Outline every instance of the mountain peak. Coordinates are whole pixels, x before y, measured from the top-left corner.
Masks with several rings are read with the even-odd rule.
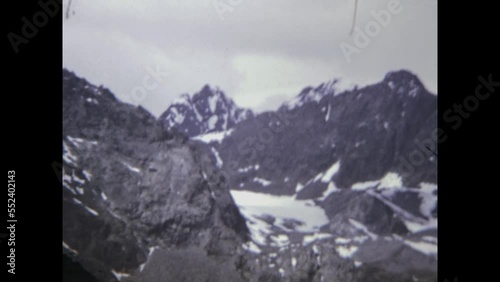
[[[217,87],[212,87],[206,83],[200,91],[191,96],[184,94],[173,102],[171,106],[160,116],[160,120],[164,125],[165,128],[175,127],[179,131],[191,137],[211,132],[217,132],[224,131],[231,128],[236,124],[253,115],[249,109],[240,108]]]
[[[413,79],[418,80],[418,78],[414,73],[410,71],[405,69],[400,69],[402,70],[391,71],[386,74],[384,78],[384,81],[391,80],[409,80]]]
[[[303,89],[292,101],[285,103],[286,107],[293,108],[299,107],[307,103],[312,102],[319,102],[324,96],[331,95],[337,95],[354,89],[358,86],[355,84],[339,78],[333,78],[333,79],[323,83],[315,87],[309,86]]]
[[[398,94],[407,93],[411,97],[415,97],[418,93],[422,92],[421,90],[425,88],[419,78],[413,73],[407,70],[399,70],[397,71],[393,71],[386,74],[383,81],[385,83],[394,91],[397,91]]]
[[[199,92],[194,95],[208,96],[212,96],[218,92],[219,92],[219,89],[216,87],[212,87],[208,84],[205,84]]]

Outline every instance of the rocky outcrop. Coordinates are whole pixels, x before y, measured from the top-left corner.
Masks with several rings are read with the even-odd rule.
[[[214,160],[199,143],[192,143],[184,136],[174,132],[163,131],[155,118],[142,108],[125,104],[117,100],[107,89],[93,86],[65,69],[63,92],[63,139],[64,159],[62,179],[63,185],[63,242],[66,254],[77,259],[82,266],[101,281],[109,281],[113,279],[131,279],[147,261],[152,249],[181,249],[194,246],[207,255],[222,261],[232,257],[242,242],[246,241],[248,231],[244,220],[221,179],[215,176]]]

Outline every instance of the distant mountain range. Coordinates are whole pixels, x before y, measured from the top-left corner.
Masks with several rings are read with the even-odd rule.
[[[307,87],[293,101],[285,103],[277,112],[266,112],[245,120],[232,129],[218,134],[208,134],[194,138],[209,143],[218,153],[223,163],[222,168],[228,175],[231,189],[241,189],[268,193],[289,195],[297,193],[299,198],[316,198],[322,196],[331,181],[340,189],[347,189],[371,182],[375,184],[417,187],[422,183],[437,183],[437,160],[434,151],[424,149],[418,164],[408,167],[413,158],[413,151],[423,151],[419,143],[433,138],[433,131],[437,126],[437,97],[426,90],[416,76],[407,71],[390,72],[380,83],[341,92],[336,92],[335,83],[323,84],[315,88]],[[393,184],[383,184],[390,179],[394,180]],[[260,181],[254,179],[265,179]]]

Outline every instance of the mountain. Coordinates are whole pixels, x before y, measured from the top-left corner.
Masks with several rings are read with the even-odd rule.
[[[176,128],[178,131],[191,137],[207,133],[224,131],[233,127],[238,123],[253,116],[252,110],[240,108],[218,88],[213,89],[209,85],[205,85],[200,91],[191,97],[187,94],[183,94],[180,98],[173,102],[163,114],[159,118],[164,128]]]
[[[163,131],[155,118],[141,107],[136,107],[120,102],[108,89],[94,86],[65,69],[63,75],[63,163],[62,170],[63,202],[63,248],[66,256],[75,259],[85,270],[93,275],[100,281],[123,281],[144,269],[155,250],[175,251],[190,248],[196,254],[204,254],[199,256],[200,264],[207,265],[207,273],[217,274],[219,265],[224,262],[230,265],[237,251],[248,238],[247,226],[229,192],[214,173],[214,161],[205,147],[189,141],[186,137],[173,132]],[[224,272],[235,272],[234,267],[223,267]],[[178,277],[165,277],[169,281],[175,281]]]
[[[363,87],[342,86],[338,79],[313,87],[306,87],[291,101],[284,103],[276,112],[266,112],[245,120],[230,130],[216,134],[206,134],[193,138],[209,145],[232,194],[247,220],[255,248],[262,252],[272,246],[278,254],[272,261],[290,261],[290,255],[308,253],[313,248],[309,263],[313,273],[309,281],[322,277],[328,281],[364,281],[368,275],[380,276],[375,281],[435,281],[437,246],[437,158],[435,130],[437,126],[437,97],[427,91],[416,75],[405,70],[388,73],[381,82]],[[345,275],[325,269],[325,263],[347,265]],[[289,264],[281,264],[285,273],[297,274]],[[324,257],[333,253],[342,257],[329,260]],[[313,262],[319,257],[327,262]]]
[[[219,90],[206,86],[191,98],[186,95],[172,104],[160,118],[156,119],[143,108],[122,103],[105,87],[96,87],[73,73],[63,70],[63,165],[61,176],[63,195],[63,250],[66,273],[80,273],[81,277],[92,275],[87,281],[153,282],[162,281],[314,281],[437,281],[437,210],[436,153],[432,139],[437,119],[436,97],[426,90],[415,75],[408,71],[391,72],[379,83],[363,87],[346,85],[340,80],[333,80],[315,87],[307,87],[291,101],[286,102],[276,111],[255,115],[239,108]]]
[[[415,75],[407,71],[391,72],[379,83],[338,93],[330,87],[305,88],[292,103],[285,103],[277,112],[265,112],[242,122],[232,130],[217,139],[198,137],[199,140],[206,141],[218,152],[223,164],[221,168],[227,175],[230,188],[285,195],[298,194],[298,198],[309,199],[321,197],[331,183],[340,189],[348,189],[370,183],[389,186],[417,187],[422,183],[436,183],[437,177],[436,139],[434,131],[437,127],[437,97],[426,90]]]

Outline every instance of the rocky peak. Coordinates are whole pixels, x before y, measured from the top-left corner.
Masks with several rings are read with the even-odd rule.
[[[217,87],[213,88],[206,84],[202,89],[191,97],[187,94],[183,94],[179,99],[174,101],[170,107],[161,115],[159,119],[164,128],[176,128],[178,131],[191,137],[207,133],[224,131],[233,127],[238,123],[254,115],[249,109],[240,108]]]
[[[426,92],[424,86],[416,75],[409,71],[405,70],[396,71],[390,72],[385,76],[383,81],[391,90],[391,91],[395,92],[399,94],[405,94],[409,97],[415,98],[419,94]]]

